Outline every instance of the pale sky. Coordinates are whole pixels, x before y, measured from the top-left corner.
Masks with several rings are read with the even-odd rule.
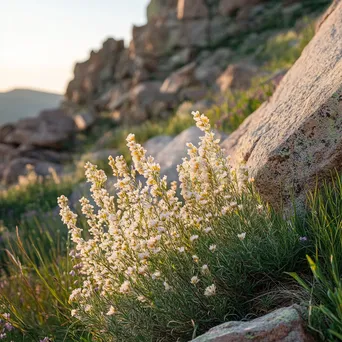
[[[118,39],[123,38],[127,43],[131,36],[131,28],[133,24],[140,25],[146,23],[146,7],[150,0],[0,0],[0,92],[16,88],[31,88],[63,93],[69,80],[72,76],[73,67],[75,62],[87,59],[91,49],[98,49],[106,38],[111,37]]]

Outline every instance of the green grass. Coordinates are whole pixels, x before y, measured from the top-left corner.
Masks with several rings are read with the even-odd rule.
[[[260,316],[278,307],[295,302],[308,305],[310,327],[321,337],[332,341],[341,338],[342,304],[341,266],[342,262],[341,222],[342,216],[342,177],[335,177],[334,182],[325,184],[322,191],[316,191],[309,199],[311,210],[308,216],[285,219],[262,202],[257,194],[251,189],[239,200],[244,208],[215,222],[216,235],[203,238],[195,251],[200,260],[207,260],[211,267],[212,279],[216,282],[218,295],[209,299],[200,294],[210,282],[201,282],[196,289],[186,280],[194,271],[194,264],[185,256],[180,259],[177,255],[170,253],[161,261],[160,269],[170,278],[174,291],[163,294],[161,286],[142,281],[140,289],[154,305],[148,306],[133,298],[113,297],[114,301],[121,311],[119,317],[104,318],[100,315],[80,321],[70,316],[71,305],[68,300],[70,292],[81,279],[70,274],[72,269],[67,232],[59,217],[47,213],[56,206],[56,197],[62,194],[69,195],[73,186],[82,178],[77,177],[58,183],[48,180],[19,187],[13,187],[0,194],[0,219],[6,228],[1,234],[1,246],[0,313],[10,313],[10,321],[15,328],[10,337],[15,341],[38,341],[48,336],[54,341],[176,341],[186,341],[225,321]],[[166,120],[156,122],[148,121],[138,126],[118,127],[105,117],[93,131],[80,134],[80,154],[89,151],[100,137],[109,132],[109,136],[103,148],[115,148],[129,160],[125,139],[128,133],[134,133],[140,143],[160,134],[176,135],[193,125],[192,116],[178,113]],[[230,134],[273,93],[275,86],[264,77],[257,77],[248,90],[227,92],[222,99],[206,111],[215,128]],[[313,21],[299,29],[281,33],[270,38],[258,48],[256,57],[262,69],[270,73],[289,68],[300,55],[301,51],[313,35]],[[204,247],[215,243],[220,252],[214,256]],[[236,237],[241,232],[246,232],[246,239],[242,241]],[[101,298],[97,298],[98,312],[103,311]],[[80,221],[81,227],[87,230],[85,222]],[[290,273],[299,281],[303,288],[291,277]],[[19,236],[14,235],[17,224]],[[313,6],[322,6],[317,2],[312,2]],[[255,210],[262,203],[264,209]]]
[[[68,273],[73,269],[70,261],[66,227],[61,222],[59,216],[42,214],[30,219],[23,220],[18,227],[17,236],[9,234],[5,240],[6,246],[6,257],[2,258],[3,267],[0,282],[1,289],[0,296],[0,313],[10,313],[10,322],[14,327],[15,341],[36,341],[48,337],[55,341],[91,341],[91,337],[82,325],[70,316],[71,307],[68,301],[70,288],[77,279]]]
[[[45,212],[49,211],[57,206],[56,198],[63,193],[69,195],[77,180],[69,178],[64,178],[57,181],[51,178],[47,178],[45,179],[35,179],[24,185],[15,185],[6,190],[0,191],[0,223],[1,223],[9,228],[13,231],[15,227],[21,220],[24,214],[27,216],[35,216],[36,213]]]
[[[309,308],[309,323],[311,328],[318,333],[321,338],[330,341],[342,340],[342,228],[342,175],[334,175],[331,182],[324,181],[321,189],[317,188],[315,192],[309,197],[310,210],[306,218],[307,229],[316,248],[307,255],[308,263],[314,277],[312,280],[304,280],[297,275],[293,275],[299,282],[307,292],[310,297]]]

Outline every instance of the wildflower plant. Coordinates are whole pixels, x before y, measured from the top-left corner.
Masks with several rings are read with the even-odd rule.
[[[237,171],[233,170],[210,126],[209,118],[194,111],[193,116],[197,126],[204,133],[198,145],[188,144],[188,155],[178,167],[179,181],[168,184],[167,178],[160,175],[160,167],[135,140],[135,135],[128,135],[127,142],[132,158],[132,166],[127,165],[123,157],[109,158],[109,163],[116,178],[115,196],[105,189],[106,174],[90,163],[85,164],[86,178],[91,184],[91,193],[95,206],[86,197],[80,200],[83,215],[87,218],[89,229],[85,233],[78,225],[78,216],[69,209],[66,197],[62,196],[58,199],[62,220],[68,227],[74,247],[72,254],[75,262],[74,269],[81,281],[71,293],[70,300],[74,308],[71,314],[93,329],[94,336],[103,341],[129,341],[144,340],[162,341],[187,340],[230,318],[240,318],[249,313],[253,304],[250,299],[263,294],[283,277],[283,271],[293,271],[299,263],[296,259],[304,260],[298,234],[289,223],[281,219],[262,203],[253,189],[253,179],[249,179],[247,169],[243,166]]]

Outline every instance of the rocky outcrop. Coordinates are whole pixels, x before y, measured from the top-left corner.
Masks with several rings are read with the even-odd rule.
[[[321,25],[315,36],[303,52],[301,56],[281,81],[279,86],[270,101],[264,104],[253,114],[224,142],[224,146],[235,164],[241,161],[245,162],[255,180],[255,185],[264,199],[277,206],[282,204],[286,206],[290,205],[293,195],[298,204],[303,204],[306,192],[314,187],[317,180],[325,178],[335,169],[341,171],[342,146],[342,2],[338,2],[334,9]]]
[[[54,110],[46,110],[42,112],[35,118],[30,118],[19,120],[16,124],[6,125],[0,128],[0,164],[3,164],[0,170],[0,179],[7,184],[15,183],[18,179],[18,177],[27,173],[26,164],[32,165],[38,175],[46,176],[50,173],[48,169],[53,168],[58,173],[62,171],[64,163],[70,162],[71,156],[63,150],[72,139],[77,130],[77,126],[83,129],[91,124],[89,114],[84,113],[80,113],[74,118],[67,115],[60,109]]]
[[[122,42],[109,38],[98,52],[92,52],[88,61],[75,64],[74,77],[66,90],[66,103],[79,106],[94,105],[97,110],[110,112],[115,120],[130,122],[137,122],[152,118],[169,116],[185,99],[197,101],[205,97],[207,93],[223,88],[227,90],[230,86],[238,88],[246,85],[255,73],[240,64],[227,69],[223,76],[218,78],[231,63],[233,55],[231,48],[250,35],[257,35],[259,31],[275,26],[277,22],[293,20],[301,10],[305,13],[307,5],[298,0],[287,2],[267,0],[159,0],[151,0],[147,10],[148,21],[145,25],[132,27],[132,40],[127,48]],[[139,108],[135,99],[136,90],[147,91],[150,103],[157,102],[156,106],[150,104]],[[163,100],[168,103],[163,107],[160,102],[162,93],[174,94],[174,98]],[[160,82],[160,91],[151,88],[151,82]],[[297,10],[291,10],[295,3]],[[271,22],[276,17],[277,21]]]
[[[231,89],[246,89],[250,87],[252,78],[256,75],[258,69],[246,63],[245,64],[239,63],[241,64],[235,64],[229,65],[225,71],[220,75],[216,82],[221,92],[225,92]]]
[[[38,117],[19,120],[17,124],[14,125],[12,130],[7,132],[7,133],[1,142],[8,144],[21,145],[28,145],[51,148],[60,148],[65,141],[72,136],[75,131],[75,124],[73,119],[60,110],[45,110],[40,113]]]
[[[231,321],[218,326],[212,329],[207,333],[193,340],[193,342],[247,342],[251,341],[262,342],[312,342],[315,340],[306,332],[303,319],[301,317],[300,308],[295,305],[290,307],[279,309],[264,316],[247,322],[239,321]]]

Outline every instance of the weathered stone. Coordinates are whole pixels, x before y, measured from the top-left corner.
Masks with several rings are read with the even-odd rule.
[[[121,54],[124,49],[124,42],[121,40],[117,41],[112,38],[108,38],[103,44],[102,48],[96,52],[92,51],[88,60],[81,63],[76,63],[74,71],[74,78],[68,85],[66,93],[66,98],[74,103],[85,104],[93,100],[93,97],[104,90],[103,87],[114,79],[114,74],[115,68],[119,60]]]
[[[0,143],[0,164],[3,163],[4,163],[13,158],[13,155],[15,155],[16,150],[13,146],[6,144]]]
[[[242,21],[232,20],[231,18],[222,16],[217,16],[212,20],[210,21],[209,30],[209,38],[208,36],[210,46],[215,46],[224,45],[228,43],[231,39],[243,34],[247,31],[249,26],[247,21]]]
[[[130,53],[128,49],[124,49],[120,55],[120,56],[116,65],[114,76],[116,80],[120,80],[132,77],[134,72],[133,67],[134,63],[130,56]]]
[[[166,69],[171,71],[184,65],[189,63],[191,61],[193,52],[192,48],[186,47],[177,52],[176,52],[169,58]]]
[[[204,86],[194,86],[186,88],[185,88],[181,90],[178,96],[178,97],[181,102],[186,101],[190,101],[195,102],[200,100],[204,98],[208,93],[208,88]]]
[[[160,117],[164,116],[164,111],[166,111],[173,108],[176,100],[175,94],[165,93],[160,92],[161,82],[155,81],[150,81],[139,84],[133,88],[130,92],[130,99],[131,103],[130,112],[127,118],[129,120],[135,120],[142,121],[148,118],[155,117]]]
[[[220,3],[219,7],[219,11],[220,15],[225,16],[231,16],[238,11],[246,7],[252,6],[257,4],[263,1],[264,0],[222,0]]]
[[[246,162],[251,174],[255,179],[255,184],[260,193],[264,198],[275,206],[285,205],[290,206],[293,195],[297,204],[303,204],[306,192],[314,187],[317,180],[328,177],[333,169],[341,170],[342,147],[342,50],[340,42],[342,41],[342,2],[339,2],[335,9],[322,24],[315,36],[305,49],[301,56],[281,81],[272,98],[244,121],[244,122],[223,144],[235,165],[242,159]]]
[[[225,67],[229,64],[229,61],[232,55],[232,51],[227,48],[220,48],[215,51],[202,61],[195,71],[195,78],[200,82],[208,86],[212,85]]]
[[[169,16],[175,13],[177,8],[177,4],[178,0],[151,0],[148,6],[147,7],[147,15],[148,21],[152,20],[153,18],[165,16]]]
[[[96,119],[96,115],[94,111],[90,110],[86,110],[84,109],[77,113],[74,117],[74,121],[76,126],[78,130],[82,131],[87,129],[93,125],[95,123]]]
[[[61,164],[69,162],[72,160],[72,156],[66,152],[54,151],[56,150],[38,148],[33,146],[26,145],[22,145],[16,149],[12,155],[11,159],[18,158],[28,158],[37,160],[44,161],[56,164]]]
[[[233,64],[228,66],[227,68],[217,80],[216,82],[221,92],[225,92],[229,89],[246,89],[250,87],[251,81],[255,76],[257,72],[256,68],[250,65],[240,63],[242,64]]]
[[[90,162],[94,164],[98,163],[99,162],[104,162],[108,163],[108,157],[111,156],[115,158],[115,157],[119,155],[118,150],[114,149],[101,149],[103,150],[92,151],[94,152],[89,152],[85,154],[83,154],[80,160],[82,164],[84,164],[89,161]]]
[[[159,57],[168,54],[178,46],[181,46],[180,42],[182,39],[182,34],[180,22],[176,20],[170,20],[164,17],[160,17],[152,20],[145,25],[141,26],[133,26],[132,39],[130,46],[130,51],[133,56],[150,56]]]
[[[75,131],[76,127],[73,119],[65,114],[62,110],[56,109],[54,110],[50,110],[42,111],[37,118],[30,118],[19,120],[14,129],[5,137],[4,142],[8,144],[23,144],[44,147],[60,148],[72,135]]]
[[[193,62],[193,63],[187,65],[176,71],[169,76],[163,83],[160,89],[161,93],[169,93],[173,94],[178,92],[183,88],[191,85],[195,83],[194,73],[196,65],[197,64]]]
[[[156,136],[150,139],[143,144],[143,146],[147,151],[147,155],[150,155],[154,157],[171,141],[173,140],[173,137],[164,135],[159,135],[161,136]]]
[[[128,98],[129,90],[132,84],[131,80],[126,79],[116,83],[112,86],[97,100],[95,102],[96,109],[99,111],[107,110],[112,111],[120,107]]]
[[[297,306],[292,306],[285,308],[279,309],[264,316],[247,322],[239,321],[233,321],[225,323],[209,330],[209,332],[193,340],[193,342],[247,342],[251,341],[262,342],[313,342],[314,340],[305,330],[305,326]]]
[[[203,0],[178,0],[177,15],[178,19],[181,20],[188,19],[192,19],[208,17],[208,9]]]
[[[7,124],[0,127],[0,142],[4,142],[7,136],[13,132],[15,128],[15,125],[13,124]]]
[[[27,174],[26,165],[33,165],[34,170],[37,174],[42,176],[46,176],[50,174],[50,168],[54,169],[57,173],[61,173],[63,168],[60,164],[57,164],[44,161],[40,161],[35,159],[27,158],[20,158],[12,160],[7,164],[2,172],[2,181],[6,184],[12,184],[17,182],[19,177]]]
[[[190,127],[172,139],[155,157],[156,162],[160,163],[161,171],[161,175],[167,175],[169,181],[173,181],[178,180],[177,165],[181,163],[183,158],[187,156],[187,150],[186,143],[190,142],[196,145],[199,141],[199,137],[203,135],[203,132],[196,127]],[[217,137],[225,138],[224,134],[217,133]]]
[[[182,46],[187,46],[199,48],[205,48],[210,46],[210,23],[209,19],[202,19],[190,20],[182,21],[179,43]]]

